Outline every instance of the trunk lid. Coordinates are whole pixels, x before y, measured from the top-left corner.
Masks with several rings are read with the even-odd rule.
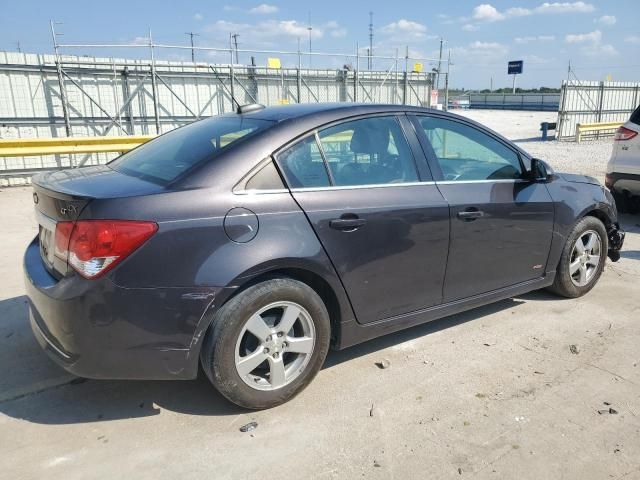
[[[78,219],[87,205],[94,199],[103,198],[115,198],[156,193],[165,190],[162,186],[114,171],[107,166],[98,166],[49,172],[34,176],[32,182],[34,191],[33,198],[39,230],[40,253],[44,264],[48,271],[59,279],[68,272],[67,260],[55,256],[55,247],[56,227],[59,222],[72,222]]]

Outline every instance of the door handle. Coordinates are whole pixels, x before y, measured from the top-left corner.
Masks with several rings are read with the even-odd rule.
[[[484,212],[481,211],[474,207],[473,207],[457,213],[458,218],[464,221],[470,222],[475,220],[484,216]]]
[[[331,220],[329,224],[331,228],[342,231],[349,232],[357,230],[360,227],[366,224],[366,220],[358,217],[352,214],[343,214],[340,219],[335,219]]]

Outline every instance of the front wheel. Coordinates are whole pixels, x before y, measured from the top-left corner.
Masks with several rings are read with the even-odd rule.
[[[328,352],[330,337],[330,322],[328,313],[322,300],[315,291],[305,284],[292,279],[280,278],[260,283],[249,288],[230,300],[219,310],[202,347],[201,360],[203,368],[213,385],[230,401],[245,408],[256,409],[269,408],[286,402],[307,386],[319,371]]]
[[[556,273],[556,277],[550,290],[559,295],[570,298],[580,297],[592,289],[597,282],[603,270],[608,250],[608,240],[605,227],[599,219],[589,216],[580,220],[575,226],[567,238]]]

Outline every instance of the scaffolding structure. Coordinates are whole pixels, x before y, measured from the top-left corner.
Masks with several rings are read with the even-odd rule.
[[[338,53],[245,49],[171,45],[154,43],[151,31],[145,44],[59,44],[53,21],[51,27],[54,55],[38,55],[0,52],[0,138],[141,135],[160,134],[203,117],[234,111],[239,104],[258,103],[269,105],[316,102],[364,102],[436,106],[431,94],[435,79],[433,72],[414,71],[414,64],[438,60],[410,57],[408,47],[402,57],[397,50],[394,56],[375,55],[376,65],[388,67],[377,71],[361,69],[362,54],[358,44],[352,53]],[[36,171],[103,163],[114,156],[107,154],[88,155],[60,155],[50,157],[4,159],[0,164],[0,178],[28,176]],[[229,63],[179,62],[159,60],[159,52],[175,51],[228,53]],[[79,50],[127,49],[147,52],[147,58],[133,60],[68,55]],[[282,67],[237,64],[234,57],[238,53],[283,58]],[[306,56],[327,58],[327,64],[345,63],[340,69],[303,68]],[[446,91],[443,104],[447,106]]]

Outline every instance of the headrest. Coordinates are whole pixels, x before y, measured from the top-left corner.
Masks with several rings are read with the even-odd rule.
[[[351,151],[357,154],[380,154],[387,153],[389,144],[389,131],[388,126],[378,123],[379,128],[372,128],[370,121],[361,121],[355,128],[351,139],[350,146]]]

